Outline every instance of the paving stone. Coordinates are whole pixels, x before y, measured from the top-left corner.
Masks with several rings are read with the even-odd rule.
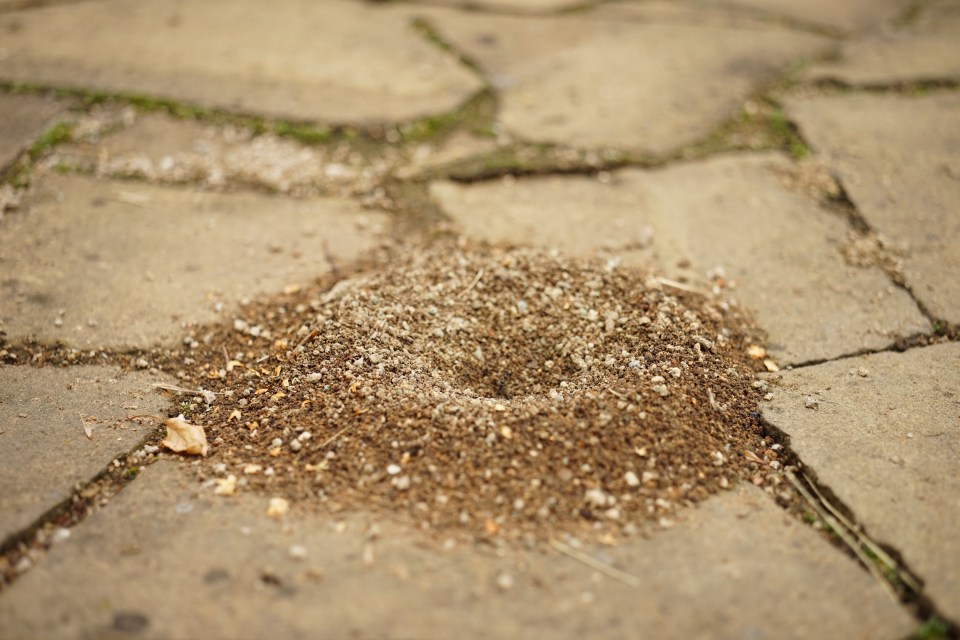
[[[366,516],[344,518],[345,532],[336,534],[331,517],[293,510],[279,523],[265,516],[268,498],[243,495],[216,499],[174,463],[160,462],[150,467],[106,508],[93,515],[0,598],[0,637],[114,638],[130,623],[146,638],[193,637],[510,637],[807,638],[828,629],[838,637],[903,637],[914,625],[903,609],[892,604],[869,576],[813,530],[789,518],[763,493],[748,485],[708,501],[678,528],[601,553],[603,559],[642,579],[638,588],[610,580],[561,555],[507,551],[502,557],[474,547],[441,552],[434,545],[385,520],[379,521],[379,537],[365,543]],[[291,558],[290,546],[303,546],[303,559]]]
[[[731,293],[756,313],[759,324],[768,332],[771,351],[782,364],[828,359],[843,354],[889,346],[896,337],[929,331],[930,327],[908,295],[895,287],[878,268],[853,268],[843,261],[838,246],[849,232],[844,220],[817,207],[811,199],[786,189],[781,179],[792,170],[792,164],[776,155],[753,156],[729,156],[652,171],[632,169],[612,173],[608,185],[588,177],[554,177],[469,185],[440,182],[431,185],[431,194],[469,236],[493,242],[538,244],[580,254],[596,254],[640,266],[655,266],[675,278],[691,279],[706,288],[708,273],[720,267],[738,285]]]
[[[960,343],[949,343],[897,353],[881,353],[784,372],[782,387],[774,390],[774,399],[763,408],[764,417],[789,435],[794,451],[840,499],[872,538],[899,551],[908,565],[925,582],[924,590],[941,612],[956,621],[960,618],[960,468]],[[805,408],[805,398],[811,395],[819,401],[816,409]]]
[[[22,151],[30,146],[45,130],[52,122],[54,118],[65,110],[66,105],[62,102],[39,96],[0,94],[0,172],[13,162]]]
[[[584,0],[431,0],[430,4],[460,8],[471,10],[477,9],[513,13],[547,13],[577,7],[584,4]]]
[[[374,120],[405,120],[455,109],[483,86],[475,75],[410,27],[407,14],[350,1],[277,0],[270,5],[269,19],[265,19],[260,1],[238,0],[230,3],[120,0],[72,3],[0,15],[6,55],[0,62],[1,79],[124,93],[147,94],[206,106],[298,120],[358,123]]]
[[[32,336],[43,342],[60,341],[74,346],[119,348],[178,342],[190,332],[188,325],[227,319],[240,300],[306,283],[328,271],[327,247],[336,263],[343,265],[364,255],[378,244],[387,216],[367,210],[348,200],[333,198],[292,200],[251,193],[218,194],[127,182],[97,181],[80,177],[54,176],[45,179],[21,215],[8,216],[0,230],[0,258],[4,275],[0,283],[0,326],[14,342]]]
[[[910,7],[911,3],[907,0],[847,0],[840,2],[829,0],[808,0],[800,2],[793,0],[695,0],[692,5],[722,6],[755,11],[762,15],[780,17],[813,25],[848,31],[880,27],[886,22],[897,17]]]
[[[151,390],[151,383],[168,381],[147,373],[125,373],[116,368],[83,366],[64,368],[21,366],[2,366],[0,370],[0,543],[28,527],[49,510],[70,497],[76,484],[90,481],[115,458],[136,448],[157,426],[157,422],[120,421],[125,415],[164,412],[168,402]],[[84,423],[91,429],[92,437],[88,440],[83,429]]]
[[[825,38],[774,28],[740,28],[710,25],[665,24],[578,15],[532,19],[459,13],[440,9],[422,12],[446,41],[480,65],[501,93],[500,119],[510,132],[525,139],[584,147],[624,147],[651,154],[664,154],[701,139],[732,114],[749,94],[803,57],[818,52],[828,44]]]
[[[957,3],[944,2],[933,5],[922,13],[917,23],[896,31],[883,31],[869,37],[845,42],[842,46],[838,60],[811,66],[805,74],[807,78],[815,80],[833,80],[856,86],[886,85],[907,82],[946,80],[960,80],[960,7]]]
[[[956,216],[960,196],[960,95],[952,92],[913,98],[891,95],[838,96],[787,100],[788,111],[814,149],[823,154],[839,175],[846,190],[862,215],[873,228],[897,243],[905,243],[909,251],[904,264],[905,280],[920,301],[934,317],[960,325],[960,240],[960,217]]]

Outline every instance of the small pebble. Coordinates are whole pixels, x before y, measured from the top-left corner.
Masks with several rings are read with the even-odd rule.
[[[804,400],[804,406],[809,409],[819,409],[819,400],[813,396],[806,396]]]
[[[869,370],[865,368],[861,367],[857,370],[857,374],[861,377],[868,377],[869,375]]]
[[[396,475],[400,473],[402,469],[399,465],[395,464],[391,464],[387,466],[386,470],[389,475]]]
[[[628,486],[632,487],[636,487],[640,485],[640,481],[636,474],[632,471],[629,471],[624,474],[624,478]]]
[[[307,556],[307,551],[305,547],[301,545],[291,545],[288,550],[288,553],[290,557],[296,560],[304,560]]]
[[[498,575],[496,582],[497,587],[502,591],[506,591],[511,590],[515,583],[514,578],[509,574],[504,572]]]

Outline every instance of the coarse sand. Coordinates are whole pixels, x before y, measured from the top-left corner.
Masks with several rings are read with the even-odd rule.
[[[568,258],[543,250],[471,248],[449,243],[392,261],[387,267],[341,281],[323,294],[306,291],[267,311],[251,307],[228,328],[229,351],[194,368],[202,373],[209,403],[197,402],[187,417],[206,428],[215,452],[198,472],[213,491],[255,491],[330,510],[363,509],[395,514],[424,530],[471,539],[538,544],[560,533],[608,539],[672,525],[683,509],[742,480],[770,484],[778,447],[766,438],[755,406],[765,384],[754,378],[745,323],[739,311],[719,297],[688,293],[648,274],[604,262]]]

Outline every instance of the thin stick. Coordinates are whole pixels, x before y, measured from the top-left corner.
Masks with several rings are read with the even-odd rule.
[[[353,427],[353,425],[348,425],[323,442],[320,446],[321,449],[326,447],[347,431]]]
[[[654,279],[661,285],[692,293],[702,295],[706,295],[705,292],[700,289],[694,287],[671,279],[660,277]]]
[[[484,269],[480,268],[471,283],[456,296],[458,298],[463,296],[471,290],[477,285],[484,274]]]
[[[617,569],[563,543],[553,540],[550,544],[556,550],[579,562],[629,586],[636,588],[642,586],[642,581],[637,577]]]
[[[164,383],[154,383],[151,388],[156,389],[174,392],[195,395],[203,395],[202,392]]]
[[[313,329],[294,349],[294,351],[297,351],[309,341],[318,336],[320,332],[318,329]]]
[[[843,526],[824,509],[791,472],[787,471],[786,477],[808,502],[821,518],[825,521],[856,556],[872,575],[880,582],[884,589],[893,600],[899,603],[899,599],[888,581],[880,572],[876,566],[864,552],[856,540],[852,539]]]
[[[908,574],[900,571],[898,563],[869,538],[852,523],[821,493],[817,487],[804,473],[803,476],[823,505],[843,524],[856,535],[860,542],[865,546],[891,569],[897,571],[898,577],[913,590],[919,593],[921,588],[919,584]]]

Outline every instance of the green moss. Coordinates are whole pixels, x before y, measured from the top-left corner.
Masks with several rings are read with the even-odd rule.
[[[60,144],[71,141],[74,123],[68,122],[60,122],[53,126],[42,134],[29,149],[27,154],[31,162],[35,162],[50,150]]]
[[[936,616],[932,616],[912,635],[913,640],[946,640],[949,636],[950,629],[948,624],[943,620]]]

